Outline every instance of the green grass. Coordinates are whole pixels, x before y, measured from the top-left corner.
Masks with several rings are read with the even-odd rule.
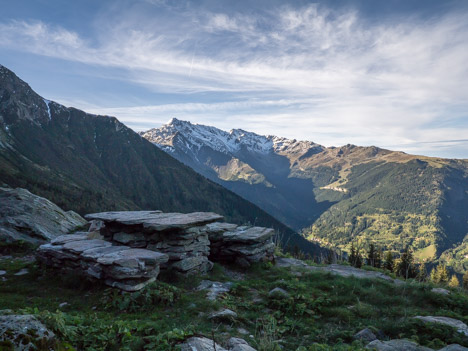
[[[18,260],[0,260],[0,270],[7,270],[7,282],[0,284],[0,309],[11,309],[17,313],[34,313],[54,331],[63,343],[72,345],[78,350],[174,350],[180,341],[192,335],[203,335],[222,343],[230,336],[242,337],[259,351],[290,350],[304,351],[317,350],[360,350],[364,346],[353,338],[354,333],[368,326],[388,339],[409,338],[432,348],[454,343],[468,346],[468,341],[451,328],[425,324],[410,317],[418,315],[439,315],[453,317],[468,323],[468,296],[455,289],[450,296],[436,295],[430,291],[431,286],[413,282],[403,286],[398,286],[379,280],[345,278],[322,272],[291,271],[274,267],[269,264],[258,265],[245,272],[245,280],[236,282],[231,292],[215,302],[205,300],[205,293],[193,290],[201,279],[230,281],[218,264],[208,276],[177,280],[173,278],[170,283],[158,283],[138,294],[123,294],[99,285],[86,283],[79,278],[46,273],[34,264],[25,263]],[[221,308],[230,308],[238,314],[237,320],[227,324],[209,321],[208,314]],[[269,298],[268,291],[278,286],[289,292],[289,298]],[[29,268],[30,274],[22,276],[13,276],[20,268]],[[238,328],[246,329],[250,334],[244,336],[238,332]],[[62,302],[68,302],[66,306],[59,308]]]

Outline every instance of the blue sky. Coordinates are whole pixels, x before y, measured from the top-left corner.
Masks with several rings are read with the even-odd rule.
[[[447,157],[468,158],[468,1],[375,1],[247,1],[83,0],[74,2],[61,0],[0,0],[0,63],[11,69],[46,98],[90,112],[115,116],[137,131],[159,126],[174,117],[225,129],[240,128],[256,132],[314,141],[327,146],[344,144],[373,145],[419,154]]]

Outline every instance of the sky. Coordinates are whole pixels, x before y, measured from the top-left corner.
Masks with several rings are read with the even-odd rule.
[[[468,159],[468,2],[461,0],[425,0],[283,1],[271,0],[241,1],[201,0],[197,1],[131,0],[0,0],[0,63],[13,71],[43,97],[96,114],[112,115],[136,131],[159,127],[174,117],[227,130],[239,128],[265,135],[274,135],[315,142],[327,146],[338,146],[350,143],[365,146],[372,145],[422,155]]]

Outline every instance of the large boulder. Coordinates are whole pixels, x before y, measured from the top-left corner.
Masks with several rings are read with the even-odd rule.
[[[459,320],[447,317],[439,316],[418,316],[414,317],[414,318],[422,321],[428,323],[432,323],[446,325],[455,328],[458,332],[467,336],[468,336],[468,327],[466,324]]]
[[[180,345],[180,350],[183,351],[227,351],[227,350],[216,343],[212,340],[204,337],[193,337],[188,339],[184,342],[184,343]]]
[[[55,339],[54,333],[50,331],[39,321],[33,315],[4,315],[0,317],[0,341],[17,351],[26,351],[39,349],[41,350],[52,349]]]
[[[56,237],[73,231],[87,223],[81,216],[72,211],[64,211],[47,199],[37,196],[24,189],[20,188],[13,189],[4,187],[0,189],[0,244],[5,244],[26,243],[35,246],[48,242]]]
[[[398,339],[386,341],[381,341],[377,340],[370,342],[365,348],[371,350],[384,351],[433,351],[433,349],[421,346],[414,342],[408,340]]]

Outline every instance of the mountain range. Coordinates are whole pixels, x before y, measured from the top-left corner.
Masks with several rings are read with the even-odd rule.
[[[12,187],[26,188],[33,193],[51,200],[65,210],[73,210],[81,214],[114,210],[156,210],[184,212],[211,211],[224,215],[227,220],[238,224],[251,223],[275,228],[283,242],[300,248],[304,251],[312,254],[320,252],[319,246],[306,240],[288,227],[250,202],[200,175],[159,149],[113,117],[94,115],[44,99],[32,90],[30,86],[5,67],[0,65],[0,182]]]
[[[228,132],[213,127],[172,119],[167,125],[139,133],[160,148],[206,177],[220,184],[254,203],[278,219],[297,230],[301,230],[304,236],[323,245],[340,249],[349,250],[351,244],[365,246],[371,242],[386,250],[399,252],[409,245],[419,260],[429,262],[444,261],[458,271],[468,270],[468,160],[445,159],[411,155],[401,152],[387,150],[376,147],[361,147],[353,145],[338,147],[326,147],[310,141],[300,141],[274,136],[263,136],[236,128]]]

